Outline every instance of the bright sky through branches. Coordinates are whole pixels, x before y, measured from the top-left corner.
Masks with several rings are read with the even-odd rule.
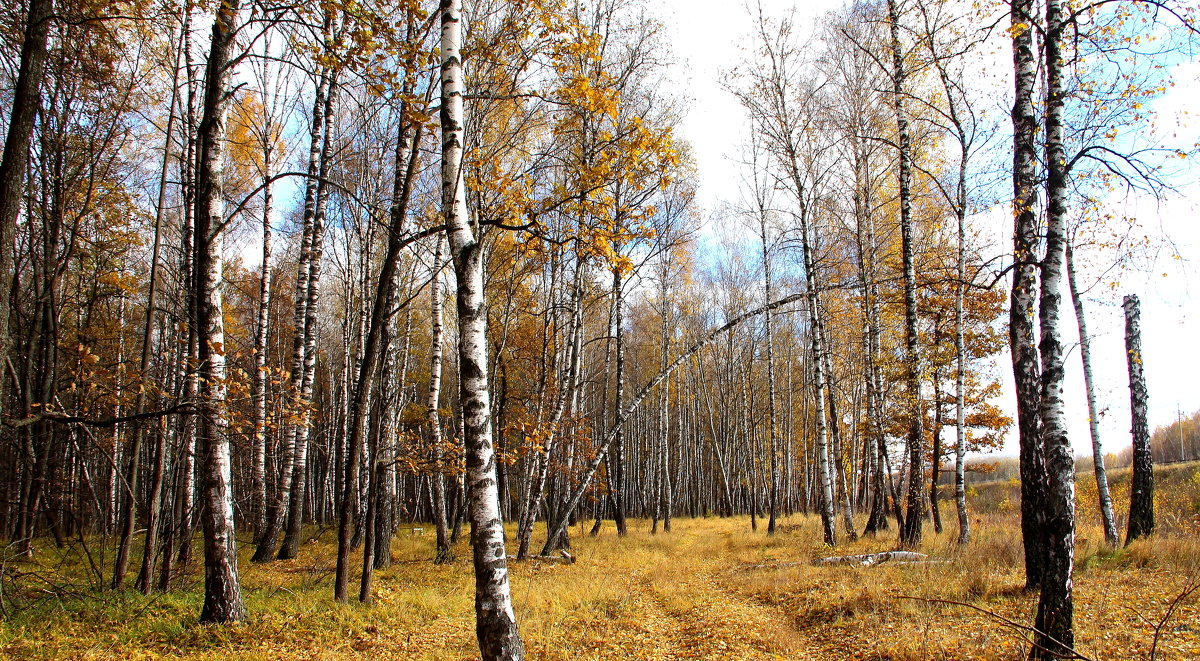
[[[1178,409],[1187,414],[1200,409],[1200,313],[1195,308],[1200,240],[1198,175],[1179,191],[1160,202],[1145,198],[1110,201],[1119,213],[1137,217],[1136,233],[1148,239],[1152,254],[1129,269],[1110,272],[1100,279],[1106,257],[1094,254],[1091,266],[1081,266],[1081,279],[1096,284],[1085,297],[1098,386],[1102,438],[1106,452],[1119,452],[1129,445],[1129,406],[1120,302],[1124,294],[1137,293],[1143,304],[1144,357],[1150,397],[1150,422],[1153,428],[1174,422]],[[663,20],[676,64],[670,75],[672,90],[689,105],[679,133],[692,144],[700,182],[701,217],[711,225],[711,213],[722,205],[738,203],[740,178],[738,156],[746,140],[745,113],[735,98],[722,85],[725,74],[744,57],[754,26],[754,14],[760,5],[767,16],[778,17],[793,9],[802,34],[809,32],[818,16],[843,4],[829,0],[806,2],[771,1],[743,4],[713,1],[663,0],[649,4],[647,10]],[[1200,65],[1194,61],[1174,68],[1175,87],[1152,104],[1162,136],[1189,146],[1200,134],[1200,127],[1186,115],[1200,104]],[[1078,455],[1090,453],[1086,408],[1073,311],[1064,315],[1063,337],[1068,346],[1066,393],[1070,437]],[[995,210],[972,219],[976,229],[993,242],[989,254],[1005,254],[1011,247],[1011,224],[1006,213]],[[1012,415],[1016,410],[1007,351],[995,359],[1006,390],[1001,405]],[[998,76],[1009,66],[1007,45],[1001,42],[992,52]],[[1001,109],[1008,101],[1008,81],[999,78],[993,105]],[[1016,454],[1016,436],[1012,431],[1003,453]],[[713,236],[713,226],[702,228],[701,238]]]

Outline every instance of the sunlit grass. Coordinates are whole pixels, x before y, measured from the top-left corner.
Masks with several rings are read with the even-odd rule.
[[[969,547],[957,546],[953,502],[943,502],[947,531],[935,536],[929,524],[920,551],[949,562],[871,567],[813,566],[813,558],[895,549],[896,528],[831,549],[822,544],[818,518],[800,515],[784,518],[775,537],[750,531],[748,518],[675,519],[673,533],[650,536],[648,521],[632,521],[628,538],[618,538],[610,523],[594,538],[583,528],[572,528],[574,565],[536,561],[512,563],[511,586],[522,633],[532,659],[841,658],[906,659],[1019,659],[1025,647],[1021,632],[1000,622],[1032,623],[1037,596],[1025,593],[1014,484],[991,484],[978,487],[971,503],[973,534]],[[151,595],[100,590],[78,546],[62,551],[42,542],[32,561],[7,559],[4,600],[11,616],[0,624],[0,657],[60,659],[165,658],[212,659],[476,659],[470,550],[461,543],[451,564],[433,564],[433,532],[402,529],[393,544],[394,565],[376,573],[374,602],[339,604],[331,600],[335,543],[328,532],[303,547],[297,560],[260,565],[249,563],[249,545],[240,548],[240,569],[249,622],[232,626],[203,626],[196,622],[202,598],[197,560],[174,592]],[[1085,485],[1091,475],[1080,475],[1080,519],[1076,577],[1078,649],[1096,659],[1146,659],[1155,630],[1172,599],[1200,574],[1200,542],[1191,523],[1200,500],[1200,467],[1183,464],[1158,471],[1161,534],[1125,548],[1107,549]],[[1160,633],[1159,660],[1200,657],[1200,610],[1195,599],[1185,601]],[[1121,473],[1114,478],[1115,497],[1127,498]],[[90,551],[101,554],[104,540],[94,540]]]

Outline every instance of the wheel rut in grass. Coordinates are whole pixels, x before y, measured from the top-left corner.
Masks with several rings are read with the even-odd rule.
[[[660,639],[678,646],[676,655],[661,658],[752,659],[810,659],[808,643],[793,626],[787,614],[745,598],[722,587],[718,574],[725,568],[711,559],[684,566],[664,558],[665,562],[639,575],[638,590],[646,595],[641,600],[645,614],[664,614],[672,635]],[[678,541],[681,557],[706,558],[696,549],[711,547],[712,541],[683,533]]]

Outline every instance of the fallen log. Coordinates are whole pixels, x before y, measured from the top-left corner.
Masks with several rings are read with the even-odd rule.
[[[781,568],[800,565],[808,563],[798,561],[794,562],[787,562],[767,563],[763,564],[747,565],[736,568],[743,571],[759,569],[766,569]]]
[[[909,564],[922,563],[936,563],[941,561],[935,559],[931,560],[926,554],[909,551],[888,551],[879,553],[831,557],[816,559],[812,564],[819,565],[854,565],[866,567],[871,567],[886,562]]]
[[[529,556],[526,560],[531,561],[568,564],[575,564],[576,558],[566,551],[560,549],[558,552],[559,555],[537,555]],[[508,559],[511,563],[519,560],[514,556],[509,556]]]

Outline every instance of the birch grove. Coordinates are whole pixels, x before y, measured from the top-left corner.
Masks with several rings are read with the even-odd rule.
[[[949,533],[965,558],[977,547],[973,498],[995,450],[1018,454],[1023,585],[1036,593],[1031,659],[1074,654],[1076,535],[1076,469],[1068,374],[1082,366],[1099,518],[1107,547],[1118,544],[1125,491],[1104,457],[1127,447],[1134,467],[1126,542],[1154,534],[1154,461],[1137,297],[1124,297],[1133,438],[1101,437],[1102,389],[1104,317],[1140,255],[1118,195],[1168,195],[1193,147],[1140,144],[1154,122],[1142,107],[1166,93],[1169,46],[1120,63],[1108,55],[1140,39],[1135,18],[1186,46],[1196,35],[1192,9],[1172,3],[1009,0],[990,7],[943,1],[852,2],[818,16],[748,7],[742,59],[725,63],[720,75],[741,157],[727,160],[728,199],[711,200],[711,158],[695,142],[668,20],[632,1],[387,0],[296,5],[246,0],[100,8],[68,0],[26,0],[3,17],[3,156],[0,171],[0,523],[15,558],[88,545],[89,580],[104,591],[186,592],[203,571],[202,621],[223,624],[255,618],[243,601],[238,549],[262,571],[325,566],[315,550],[329,543],[330,598],[378,603],[397,538],[431,527],[430,563],[472,573],[476,644],[484,660],[540,655],[517,620],[526,605],[512,568],[574,560],[573,543],[614,530],[617,545],[645,530],[670,544],[686,519],[718,516],[777,541],[810,517],[828,548],[875,543],[916,550]],[[1064,329],[1064,290],[1077,318]],[[1082,362],[1068,359],[1077,331]],[[1178,459],[1186,456],[1180,415]]]

